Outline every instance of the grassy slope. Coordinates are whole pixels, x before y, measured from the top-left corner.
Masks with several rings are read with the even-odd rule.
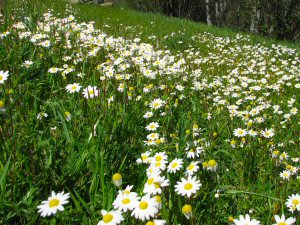
[[[287,47],[300,49],[300,43],[295,43],[266,38],[261,36],[238,32],[232,29],[226,28],[210,27],[205,24],[193,22],[186,19],[172,18],[161,15],[151,13],[137,12],[122,5],[110,7],[103,7],[98,5],[86,4],[76,4],[73,7],[82,21],[95,21],[96,28],[100,28],[109,34],[120,36],[127,38],[133,38],[132,35],[136,35],[137,32],[132,32],[132,30],[138,30],[140,34],[138,37],[145,41],[153,43],[147,38],[152,35],[155,35],[160,42],[161,46],[166,46],[174,50],[179,50],[184,49],[190,45],[193,45],[193,41],[191,40],[191,36],[201,33],[208,32],[214,35],[224,37],[234,37],[238,34],[248,35],[251,41],[256,44],[262,44],[268,46],[275,44],[285,45]],[[39,9],[43,7],[45,11],[48,8],[54,8],[56,12],[64,13],[66,7],[64,0],[32,0],[40,4]],[[174,32],[178,34],[173,37],[174,38],[164,39],[165,35],[169,35]],[[178,45],[178,41],[183,41],[183,44]],[[108,24],[110,27],[104,26]],[[132,28],[128,30],[128,26]],[[183,32],[179,34],[178,32]]]

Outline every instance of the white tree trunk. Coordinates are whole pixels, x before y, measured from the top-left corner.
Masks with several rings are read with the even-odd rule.
[[[218,26],[220,23],[220,11],[219,2],[217,1],[215,1],[215,11],[216,19]]]
[[[209,6],[210,0],[205,0],[206,6],[206,11],[207,23],[210,27],[212,24],[210,10]]]

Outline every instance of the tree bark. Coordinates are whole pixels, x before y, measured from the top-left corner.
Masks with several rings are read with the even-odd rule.
[[[209,4],[210,2],[210,0],[205,0],[206,8],[206,15],[207,25],[211,26],[212,24],[211,16]]]

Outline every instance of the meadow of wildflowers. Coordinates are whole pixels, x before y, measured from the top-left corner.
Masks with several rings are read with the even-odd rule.
[[[299,130],[300,50],[280,45],[253,44],[247,36],[223,37],[207,33],[200,33],[189,37],[193,43],[180,51],[163,47],[153,34],[151,43],[139,37],[138,31],[129,38],[113,35],[96,28],[93,21],[78,21],[76,13],[69,9],[64,15],[58,15],[51,10],[26,16],[20,14],[1,15],[0,28],[0,149],[0,224],[143,224],[150,225],[173,224],[226,224],[247,225],[270,224],[285,225],[296,224],[300,222]],[[171,39],[175,34],[171,34],[164,39]]]

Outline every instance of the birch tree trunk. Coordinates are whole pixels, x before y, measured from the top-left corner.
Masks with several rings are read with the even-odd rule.
[[[216,0],[215,3],[215,13],[217,24],[218,25],[220,25],[220,6],[218,0]]]
[[[206,11],[207,25],[211,26],[212,24],[211,18],[210,7],[209,6],[210,0],[205,0],[206,7]]]

